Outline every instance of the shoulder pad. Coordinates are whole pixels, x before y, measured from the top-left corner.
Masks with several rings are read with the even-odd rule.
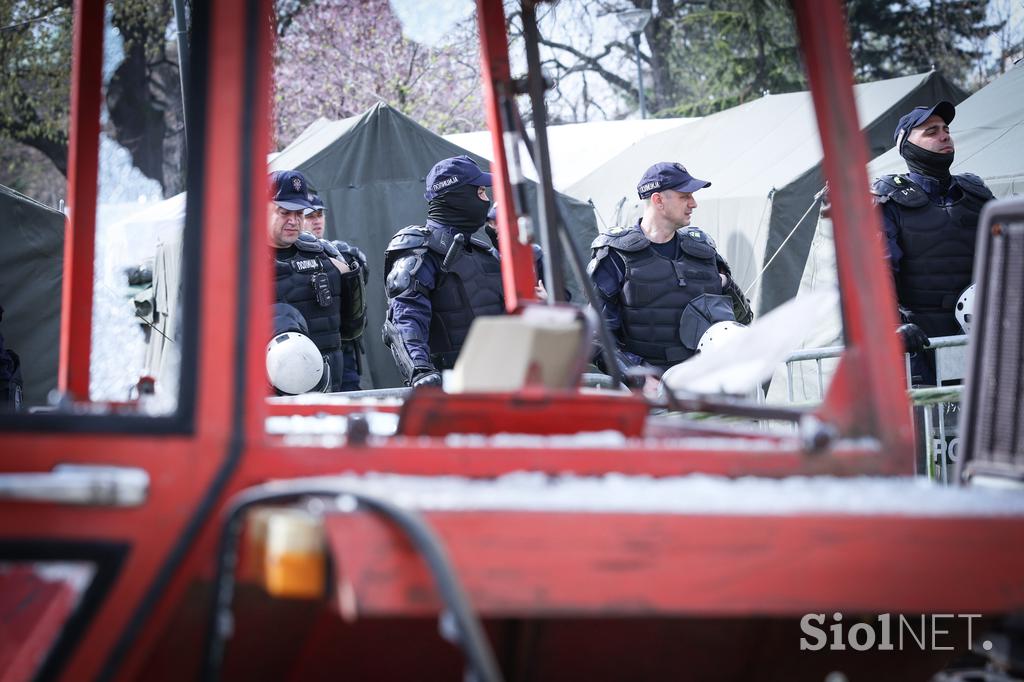
[[[426,247],[430,236],[430,231],[426,227],[413,225],[403,228],[394,235],[386,248],[385,252],[391,252]]]
[[[599,234],[597,238],[591,244],[591,249],[597,249],[608,247],[621,251],[630,252],[639,251],[649,246],[650,242],[641,230],[629,228],[613,227],[608,232]]]
[[[422,289],[417,280],[417,274],[423,264],[422,252],[409,255],[398,258],[387,274],[385,281],[385,289],[386,295],[390,299],[407,292],[415,292]]]
[[[429,231],[428,239],[425,245],[429,250],[433,251],[442,257],[446,255],[454,242],[457,234],[456,232],[442,229],[434,229],[425,228]]]
[[[367,256],[360,248],[340,240],[335,240],[331,243],[337,250],[344,260],[351,262],[353,259],[359,262],[365,273],[368,263]]]
[[[308,253],[324,253],[325,249],[322,241],[315,237],[312,233],[306,232],[300,232],[299,236],[295,243],[296,248],[300,251]]]
[[[714,240],[707,233],[700,229],[695,227],[687,227],[679,230],[677,233],[680,237],[708,245],[713,249],[717,249],[717,246]]]
[[[481,251],[488,252],[496,251],[490,241],[474,234],[474,235],[470,237],[470,242],[473,246],[478,247]]]
[[[983,200],[993,199],[994,195],[981,178],[974,174],[968,173],[965,173],[954,176],[963,190]]]
[[[332,258],[339,259],[341,254],[334,244],[329,241],[325,240],[320,240],[323,247],[324,251],[328,256]]]
[[[872,193],[879,198],[879,203],[890,201],[908,208],[919,208],[928,204],[929,200],[927,194],[913,182],[901,175],[887,175],[876,179],[872,185]]]

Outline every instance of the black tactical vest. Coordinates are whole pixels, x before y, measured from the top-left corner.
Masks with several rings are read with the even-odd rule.
[[[625,265],[624,281],[620,300],[622,305],[622,339],[625,349],[640,356],[649,364],[664,367],[681,362],[693,355],[700,337],[713,322],[733,319],[731,301],[724,296],[716,259],[716,250],[710,238],[698,228],[682,228],[676,234],[678,258],[671,260],[658,254],[640,229],[635,227],[627,230],[619,228],[604,241],[600,237],[593,243],[599,259],[601,247],[607,246],[617,253]]]
[[[873,192],[896,206],[899,214],[898,244],[903,253],[895,279],[898,303],[912,313],[911,321],[918,325],[929,337],[955,335],[963,333],[954,316],[955,305],[961,293],[971,283],[978,221],[982,207],[993,195],[977,176],[967,174],[955,176],[963,196],[950,206],[936,206],[929,198],[925,191],[906,176],[886,176],[875,181]]]
[[[475,317],[485,315],[500,315],[505,313],[504,299],[499,259],[493,250],[481,240],[473,238],[470,247],[453,257],[445,270],[442,258],[434,256],[439,265],[435,288],[431,293],[432,315],[430,325],[429,344],[432,360],[437,368],[452,368]]]
[[[293,247],[289,250],[275,250],[275,301],[293,305],[306,320],[310,337],[321,352],[325,353],[341,348],[341,274],[321,249],[308,251]],[[321,305],[325,292],[321,291],[318,302],[317,281],[324,282],[324,276],[330,296],[328,306]]]

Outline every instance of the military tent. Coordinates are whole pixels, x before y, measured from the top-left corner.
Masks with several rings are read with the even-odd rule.
[[[57,211],[4,186],[0,186],[0,204],[4,218],[1,226],[3,247],[0,251],[0,305],[4,310],[0,330],[6,347],[16,351],[20,357],[24,386],[24,401],[27,406],[45,405],[50,391],[56,389],[59,357],[65,216]]]
[[[547,131],[552,179],[555,188],[563,191],[618,154],[645,138],[699,120],[699,118],[668,118],[607,121],[595,121],[548,126]],[[445,139],[484,158],[492,159],[492,143],[490,131],[483,131],[446,135]],[[527,164],[523,174],[532,179],[536,179],[536,173],[531,164]],[[531,127],[527,132],[532,136],[534,131]],[[524,150],[522,155],[524,159],[528,157]]]
[[[719,248],[731,265],[738,283],[749,290],[759,312],[767,311],[795,295],[817,222],[816,193],[823,187],[822,154],[813,104],[809,92],[800,92],[767,96],[642,140],[564,191],[582,200],[593,199],[599,215],[610,224],[632,224],[643,210],[634,187],[646,168],[658,161],[681,161],[695,177],[711,180],[712,186],[698,192],[693,225],[704,229],[718,242]],[[963,93],[935,72],[854,86],[858,110],[872,158],[884,152],[891,144],[891,134],[900,114],[913,106],[946,99],[959,103]],[[757,287],[758,277],[763,268],[766,272]]]
[[[350,242],[365,251],[369,259],[370,281],[368,287],[368,325],[364,340],[367,361],[363,376],[366,387],[400,386],[401,380],[390,353],[379,338],[386,308],[383,275],[384,250],[395,232],[405,226],[424,223],[427,207],[423,196],[425,176],[435,162],[448,157],[467,153],[485,169],[490,165],[486,160],[438,136],[382,102],[360,116],[337,121],[318,120],[299,135],[294,142],[273,158],[269,165],[271,170],[298,169],[307,175],[312,186],[317,189],[327,208],[325,237]],[[590,241],[598,234],[592,207],[561,195],[557,200],[566,216],[578,252],[585,255]]]

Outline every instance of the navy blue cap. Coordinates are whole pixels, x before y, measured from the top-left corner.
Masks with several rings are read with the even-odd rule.
[[[311,206],[306,211],[307,214],[314,211],[322,211],[326,209],[323,202],[317,193],[312,193],[309,198]]]
[[[933,115],[939,115],[947,125],[955,118],[955,108],[953,104],[947,101],[941,101],[930,107],[918,106],[910,112],[901,117],[893,135],[893,141],[901,147],[912,129],[920,125]],[[901,132],[905,133],[901,141],[900,136]]]
[[[681,192],[691,192],[711,186],[710,182],[694,178],[681,163],[660,162],[647,169],[637,186],[638,195],[640,199],[646,199],[655,193],[667,190],[673,190]]]
[[[426,177],[424,198],[428,201],[464,184],[489,187],[492,185],[492,174],[482,171],[472,159],[465,155],[445,159],[435,164]]]
[[[295,211],[313,208],[311,200],[312,195],[305,177],[301,172],[294,170],[273,171],[270,175],[270,182],[271,200],[280,207],[290,211]]]

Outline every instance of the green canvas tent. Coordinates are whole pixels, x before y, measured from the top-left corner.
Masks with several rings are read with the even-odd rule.
[[[6,346],[19,354],[21,360],[26,406],[45,405],[50,391],[56,388],[59,357],[65,216],[57,211],[4,186],[0,186],[0,204],[4,218],[1,228],[3,248],[0,248],[0,305],[5,310],[0,328]]]
[[[368,255],[370,279],[367,289],[368,324],[364,339],[367,361],[364,368],[364,387],[400,386],[401,380],[390,353],[379,338],[386,309],[383,266],[385,248],[394,233],[405,226],[424,223],[427,207],[423,194],[426,174],[438,160],[466,153],[486,170],[491,166],[486,160],[442,138],[382,102],[360,116],[338,121],[319,119],[300,134],[292,144],[273,157],[269,170],[297,169],[303,172],[324,201],[327,209],[325,235],[328,239],[341,239],[360,247]],[[557,200],[566,216],[578,253],[587,258],[589,243],[597,234],[596,220],[590,205],[559,195]]]

